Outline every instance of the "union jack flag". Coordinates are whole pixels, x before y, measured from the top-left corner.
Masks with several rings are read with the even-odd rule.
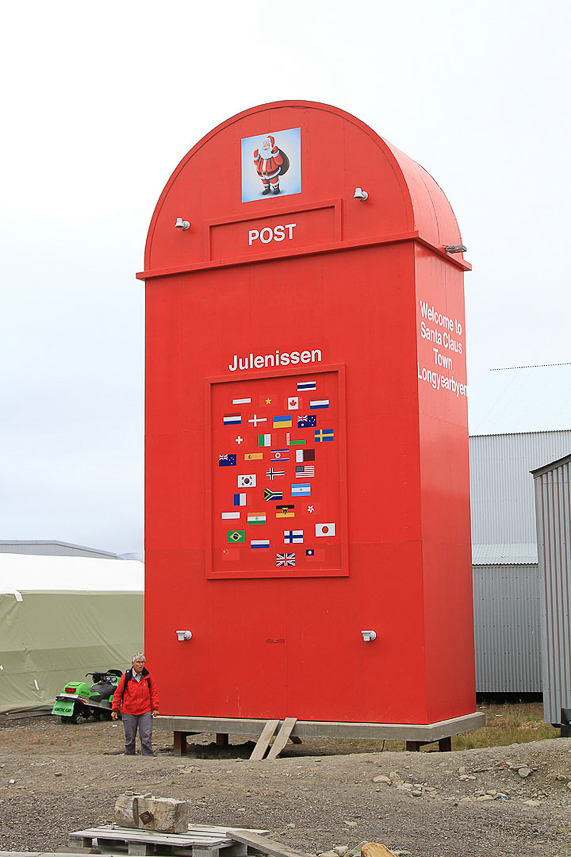
[[[280,567],[291,566],[295,566],[295,553],[276,553],[276,566]]]

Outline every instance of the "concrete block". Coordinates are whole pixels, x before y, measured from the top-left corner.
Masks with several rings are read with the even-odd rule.
[[[122,827],[151,830],[164,833],[187,833],[189,820],[189,807],[186,802],[165,798],[158,798],[140,795],[120,795],[115,804],[114,820],[117,825]]]

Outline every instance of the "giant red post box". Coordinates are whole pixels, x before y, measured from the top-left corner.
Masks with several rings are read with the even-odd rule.
[[[149,230],[142,279],[146,280],[146,650],[161,692],[161,712],[170,715],[231,718],[297,718],[304,721],[428,724],[465,715],[475,710],[463,277],[465,269],[459,230],[446,196],[428,173],[352,115],[323,104],[291,101],[262,105],[227,120],[199,142],[178,165],[159,199]]]

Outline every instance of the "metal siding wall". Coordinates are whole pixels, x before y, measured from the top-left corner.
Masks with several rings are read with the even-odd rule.
[[[519,693],[542,692],[541,667],[540,612],[540,593],[538,567],[534,565],[518,566],[473,566],[476,673],[476,690],[480,693]]]
[[[535,483],[537,518],[537,530],[542,608],[545,619],[543,630],[544,718],[546,722],[559,723],[561,707],[571,707],[571,607],[570,594],[571,548],[570,534],[571,526],[570,461],[536,476]]]
[[[522,434],[480,436],[470,437],[470,486],[472,526],[472,543],[479,544],[527,543],[536,541],[536,527],[532,477],[529,472],[570,453],[571,447],[571,430]]]

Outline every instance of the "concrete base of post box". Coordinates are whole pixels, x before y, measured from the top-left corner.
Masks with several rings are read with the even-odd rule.
[[[397,724],[356,722],[297,721],[291,733],[291,739],[327,738],[406,741],[408,751],[418,751],[422,745],[438,741],[440,750],[451,750],[450,741],[452,736],[485,726],[485,714],[476,712],[470,714],[428,724]],[[172,731],[174,735],[174,753],[180,755],[186,755],[186,738],[192,734],[214,733],[218,736],[234,734],[259,738],[267,721],[260,719],[174,716],[158,716],[154,722],[154,728],[163,731]]]

